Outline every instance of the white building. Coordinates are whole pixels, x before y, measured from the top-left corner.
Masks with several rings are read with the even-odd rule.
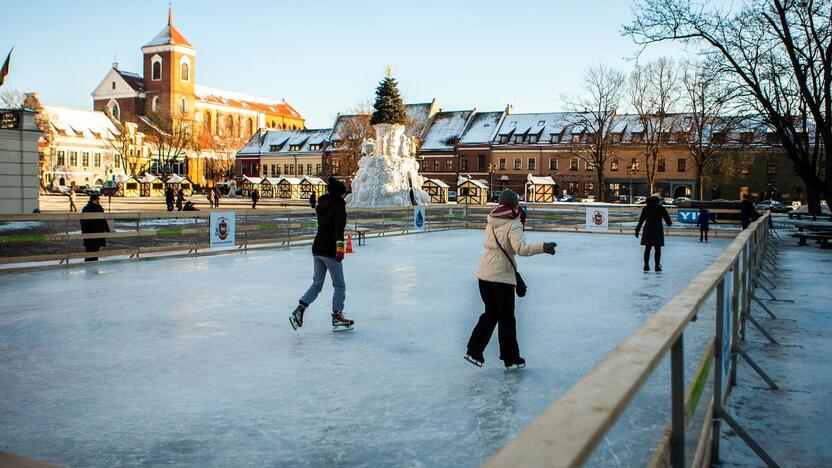
[[[25,109],[0,110],[0,214],[19,214],[30,213],[39,208],[39,178],[39,164],[38,141],[41,135],[35,123],[35,112]]]

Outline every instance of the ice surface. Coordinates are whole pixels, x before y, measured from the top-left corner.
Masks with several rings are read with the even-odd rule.
[[[529,367],[516,373],[502,370],[495,335],[485,354],[485,368],[479,369],[463,361],[466,340],[482,308],[474,275],[481,248],[482,232],[470,230],[370,239],[345,259],[348,316],[357,322],[353,332],[332,333],[329,321],[331,287],[328,282],[299,332],[292,331],[287,318],[310,281],[312,265],[308,246],[243,254],[86,265],[82,267],[0,275],[0,433],[0,449],[72,466],[148,465],[207,466],[476,466],[489,458],[721,252],[727,240],[701,244],[693,239],[667,238],[661,275],[641,273],[641,247],[633,236],[529,232],[531,241],[556,240],[559,254],[521,258],[518,264],[530,289],[527,297],[517,300],[518,338]],[[592,462],[598,465],[643,465],[667,420],[668,366],[661,364],[658,374],[608,437]],[[712,328],[713,319],[695,322],[685,334],[687,365],[692,368],[695,347]]]

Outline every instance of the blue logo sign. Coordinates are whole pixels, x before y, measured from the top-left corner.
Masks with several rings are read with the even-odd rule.
[[[417,228],[419,228],[423,227],[424,223],[424,219],[421,210],[418,210],[417,213],[415,223]]]
[[[677,215],[677,220],[682,223],[697,223],[699,214],[699,210],[678,210]]]

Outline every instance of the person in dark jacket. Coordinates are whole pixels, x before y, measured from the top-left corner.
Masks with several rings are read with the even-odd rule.
[[[644,265],[643,270],[646,272],[650,270],[649,266],[650,250],[655,248],[654,260],[656,272],[661,272],[661,248],[664,244],[664,236],[662,223],[663,219],[667,226],[673,225],[667,211],[660,203],[660,197],[654,194],[653,196],[647,198],[645,207],[642,210],[634,235],[638,238],[643,225],[644,231],[641,237],[641,245],[645,246],[644,253]]]
[[[710,220],[710,213],[706,208],[702,207],[699,211],[697,219],[697,225],[699,229],[700,237],[700,242],[708,242],[708,235]]]
[[[750,200],[749,195],[746,193],[744,193],[740,205],[740,217],[743,230],[746,229],[752,221],[754,221],[760,215],[756,211],[754,206]]]
[[[181,188],[179,188],[177,194],[176,199],[176,203],[177,211],[182,211],[183,206],[185,198],[184,190]]]
[[[343,313],[346,291],[342,261],[345,253],[344,234],[347,218],[345,198],[346,188],[344,184],[331,176],[327,185],[327,194],[320,197],[316,209],[318,229],[312,247],[314,272],[312,284],[300,299],[299,304],[290,316],[289,321],[294,330],[302,327],[304,312],[317,297],[322,289],[327,272],[329,272],[334,290],[332,302],[332,325],[334,331],[349,330],[353,329],[354,321],[347,319]]]
[[[256,205],[259,200],[260,196],[259,191],[258,189],[254,189],[251,194],[252,205],[252,209],[256,209]]]
[[[214,194],[214,207],[218,208],[221,196],[221,194],[220,189],[216,186],[214,186],[212,190],[213,190]]]
[[[164,193],[165,193],[165,198],[167,209],[167,211],[173,211],[174,204],[174,200],[175,196],[172,187],[168,186],[167,186]]]
[[[315,210],[317,202],[317,197],[315,192],[313,191],[310,196],[309,201],[310,207]]]
[[[110,232],[109,225],[106,219],[81,219],[80,221],[82,234]],[[100,248],[106,246],[106,238],[84,238],[83,243],[87,253],[94,252],[98,252]],[[88,204],[82,209],[82,213],[104,213],[104,209],[100,204],[100,200],[98,195],[91,195]],[[98,261],[98,257],[86,257],[85,262]]]

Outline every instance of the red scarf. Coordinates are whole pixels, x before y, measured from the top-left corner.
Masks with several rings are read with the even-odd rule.
[[[490,212],[490,216],[501,219],[515,219],[519,217],[521,221],[521,224],[525,225],[526,215],[525,211],[518,206],[514,208],[504,204],[501,204],[494,209]]]

